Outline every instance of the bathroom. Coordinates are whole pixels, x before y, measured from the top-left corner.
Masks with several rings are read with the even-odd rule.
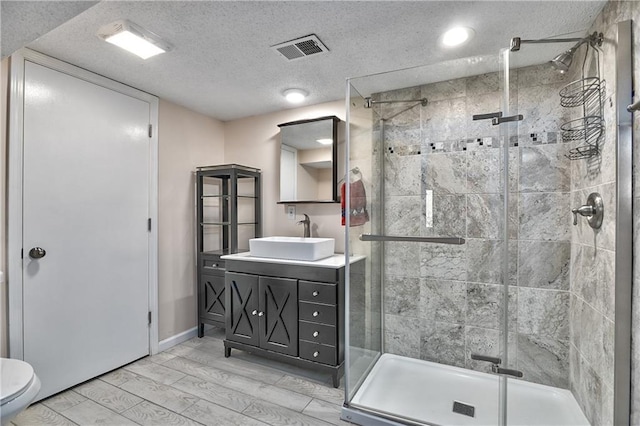
[[[268,113],[252,113],[242,118],[227,119],[220,115],[201,114],[161,97],[159,102],[158,171],[158,213],[157,217],[158,253],[158,297],[157,320],[159,349],[165,349],[176,343],[186,342],[196,335],[196,316],[195,262],[193,197],[194,177],[192,173],[197,166],[236,163],[261,169],[263,182],[263,235],[302,236],[302,226],[296,224],[305,212],[310,216],[312,223],[311,235],[334,238],[337,249],[345,245],[345,229],[340,224],[340,204],[296,204],[296,220],[288,220],[286,205],[276,204],[279,199],[278,189],[279,133],[278,124],[299,120],[334,115],[345,121],[344,78],[420,65],[428,61],[418,60],[383,69],[371,68],[349,75],[336,82],[336,94],[328,101],[309,100],[300,107],[290,108],[284,104]],[[420,342],[422,330],[416,326],[413,334],[402,330],[399,324],[416,319],[410,311],[415,308],[416,280],[403,280],[409,286],[400,288],[393,286],[386,288],[387,296],[394,295],[385,307],[385,352],[438,361],[439,354],[425,354]],[[588,246],[585,224],[581,221],[578,228],[572,228],[570,209],[585,204],[587,192],[582,197],[582,190],[598,186],[598,191],[604,196],[611,192],[612,180],[597,177],[597,182],[588,182],[581,186],[575,186],[570,174],[564,172],[564,166],[572,167],[571,174],[580,172],[572,170],[579,164],[588,164],[566,160],[561,154],[556,159],[563,165],[552,170],[552,178],[547,172],[533,175],[526,192],[538,188],[553,179],[564,180],[556,191],[573,193],[575,197],[566,203],[567,214],[563,232],[571,234],[576,229],[580,229],[583,246]],[[599,31],[605,32],[605,40],[615,37],[615,24],[626,19],[639,20],[637,5],[631,2],[601,4],[605,12],[594,14],[580,36]],[[425,95],[432,104],[425,107],[419,106],[397,116],[392,124],[408,127],[420,125],[421,108],[431,111],[434,102],[454,102],[462,97],[459,92],[449,98],[443,96],[437,100],[424,84],[409,84],[399,91],[384,90],[389,99],[418,99]],[[433,340],[459,342],[458,349],[464,345],[465,339],[474,339],[478,344],[497,341],[488,337],[497,335],[497,328],[481,327],[471,330],[470,324],[440,320],[439,324],[454,324],[464,330],[462,335],[452,337],[435,333]],[[549,101],[543,105],[561,114],[557,92],[568,81],[554,80],[528,86],[519,74],[517,81],[519,93],[528,89],[531,94],[544,87],[540,101]],[[613,47],[605,41],[602,58],[602,78],[608,83],[604,109],[610,115],[612,110],[608,103],[611,95],[615,90],[615,56]],[[551,370],[544,372],[532,365],[526,373],[528,377],[535,376],[538,382],[566,388],[569,384],[567,367],[572,364],[567,360],[562,372]],[[401,194],[391,192],[387,209],[393,212],[393,206],[408,200],[418,207],[407,210],[413,213],[421,211],[423,200],[419,197],[420,192]],[[400,137],[393,145],[398,159],[410,161],[419,176],[422,165],[423,155],[409,155],[399,158],[403,148],[407,153],[420,143],[410,143],[403,145]],[[612,144],[606,144],[600,169],[605,173],[612,173],[612,166],[606,167],[615,156]],[[413,218],[404,214],[389,220],[390,211],[385,211],[388,223],[396,222],[396,227],[386,231],[400,232],[407,223],[400,221],[416,219],[419,223],[422,217]],[[559,259],[574,256],[573,246],[567,242],[572,240],[568,238],[553,242],[559,247]],[[66,59],[62,48],[50,45],[45,38],[38,42],[48,46],[50,50],[41,49],[55,57]],[[6,227],[2,228],[2,269],[6,270],[8,253]],[[464,366],[469,356],[452,347],[450,354],[455,358],[453,365]],[[2,357],[8,355],[6,315],[2,317]],[[375,224],[375,194],[370,192],[372,223],[360,229],[353,227],[354,233],[368,232],[366,228]],[[632,397],[632,424],[640,423],[639,398]],[[509,39],[521,35],[526,39],[529,35],[516,33],[504,34],[504,46],[493,46],[491,51],[497,53],[499,47],[508,47]],[[541,69],[529,68],[530,83],[546,76]],[[3,212],[9,212],[6,199],[7,176],[2,174]],[[8,65],[6,58],[2,61],[3,93],[6,93]],[[365,182],[372,183],[375,174],[359,164]],[[615,133],[614,120],[605,114],[608,135]],[[523,44],[521,48],[523,54],[529,49],[545,49],[549,46]],[[530,35],[536,37],[561,36],[560,31]],[[444,152],[437,154],[451,162],[455,161],[455,154]],[[470,114],[493,112],[494,104],[490,103],[485,110],[470,111]],[[634,56],[635,82],[640,81],[638,77],[638,55]],[[7,164],[7,142],[3,140],[3,164]],[[604,242],[607,255],[614,250],[611,240]],[[633,370],[631,384],[640,383],[638,372]],[[2,291],[3,312],[8,302],[5,287]],[[537,293],[532,290],[531,299],[539,302],[538,295],[549,294],[542,291]],[[568,291],[559,296],[565,305],[572,292]],[[412,43],[407,48],[423,49],[424,42]],[[634,31],[634,53],[637,49],[639,31]],[[454,115],[459,112],[466,115],[455,119],[470,120],[465,111],[453,110]],[[454,140],[463,136],[452,134],[440,140]],[[546,259],[536,258],[535,261],[553,263],[555,256]],[[592,411],[591,424],[598,424],[596,419],[602,419]],[[486,335],[465,335],[466,329]],[[493,80],[492,92],[497,92],[499,82]],[[486,123],[478,121],[470,125],[491,127]],[[362,112],[387,113],[373,108]],[[527,124],[527,112],[517,111],[525,116],[522,126]],[[531,146],[522,144],[520,150],[533,150]],[[526,271],[518,270],[519,277],[526,278]],[[563,286],[570,280],[565,270]],[[410,248],[402,254],[408,257],[414,249]],[[496,278],[489,277],[488,284],[496,284]],[[405,108],[392,107],[388,110],[397,112]],[[452,58],[441,54],[441,59],[432,63]],[[464,192],[463,197],[472,198],[474,194]],[[395,136],[387,128],[385,137]],[[637,360],[639,351],[636,347],[633,360]],[[412,183],[420,190],[423,182]],[[422,278],[419,274],[402,278]],[[493,231],[484,227],[480,233]],[[558,268],[562,270],[567,265],[563,262]],[[638,118],[635,113],[635,125],[637,130]],[[498,224],[490,224],[495,232]],[[462,194],[454,192],[451,199]],[[371,135],[377,129],[371,125]],[[387,254],[387,262],[394,257]],[[57,37],[62,37],[67,33],[61,32]],[[634,330],[638,329],[636,316]],[[478,219],[474,223],[484,225]],[[471,239],[474,234],[464,235]],[[354,109],[352,119],[357,115]],[[99,73],[101,69],[91,69]],[[548,75],[552,80],[556,75]],[[352,83],[357,88],[357,80]],[[478,298],[488,296],[483,293]],[[344,172],[338,172],[341,178]],[[520,175],[520,184],[524,184]],[[532,265],[532,270],[539,265]],[[6,105],[3,101],[3,112]],[[363,251],[367,250],[363,243]]]

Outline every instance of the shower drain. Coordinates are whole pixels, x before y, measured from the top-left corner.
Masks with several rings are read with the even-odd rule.
[[[475,417],[475,407],[471,405],[463,403],[458,401],[454,401],[453,404],[453,412],[467,416],[471,417]]]

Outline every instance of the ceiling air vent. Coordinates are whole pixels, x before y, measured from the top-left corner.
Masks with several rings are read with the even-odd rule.
[[[294,60],[317,54],[324,53],[329,51],[325,45],[321,42],[315,34],[312,34],[307,36],[282,43],[272,46],[273,48],[289,60]]]

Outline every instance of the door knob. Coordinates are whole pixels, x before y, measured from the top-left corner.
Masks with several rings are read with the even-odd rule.
[[[29,250],[29,256],[34,259],[39,259],[45,256],[46,255],[46,251],[43,248],[39,247],[35,247]]]

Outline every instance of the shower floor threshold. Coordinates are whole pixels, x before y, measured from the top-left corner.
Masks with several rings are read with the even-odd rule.
[[[434,425],[497,425],[499,409],[499,376],[390,354],[383,354],[377,362],[352,400],[350,406],[368,411],[385,413],[391,417],[405,419],[412,422]],[[507,387],[508,399],[507,425],[556,426],[564,425],[590,426],[571,391],[509,378]],[[463,415],[453,411],[456,402],[462,404]],[[473,410],[473,418],[469,415]]]

